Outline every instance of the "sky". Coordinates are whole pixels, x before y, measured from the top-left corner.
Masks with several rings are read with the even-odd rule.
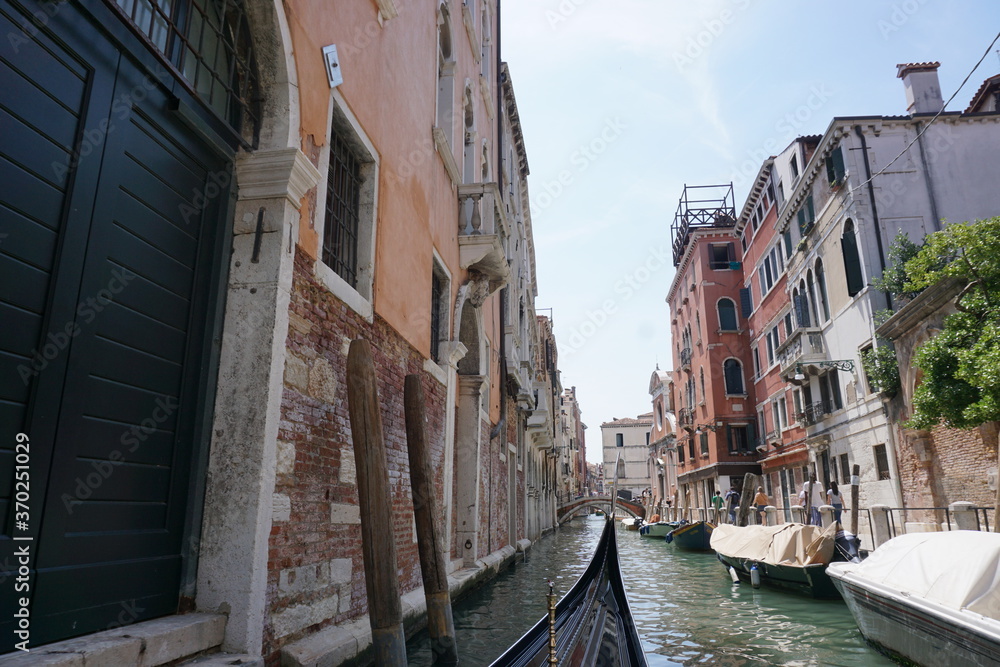
[[[665,298],[674,276],[669,230],[684,186],[733,183],[738,211],[763,160],[800,135],[822,134],[834,116],[906,114],[905,94],[895,64],[940,60],[939,76],[945,100],[954,93],[1000,30],[1000,1],[844,0],[836,3],[746,0],[506,0],[501,3],[501,57],[508,62],[526,144],[538,290],[536,309],[553,317],[564,387],[575,386],[587,426],[587,460],[601,461],[601,422],[651,411],[648,381],[655,368],[671,370],[669,311]],[[985,78],[1000,73],[1000,54],[991,52],[947,108],[962,111]]]

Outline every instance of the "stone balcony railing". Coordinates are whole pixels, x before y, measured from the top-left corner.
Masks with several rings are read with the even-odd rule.
[[[476,270],[484,275],[499,286],[507,282],[510,274],[501,238],[508,233],[509,226],[497,183],[490,183],[474,183],[459,185],[458,190],[459,211],[458,232],[460,251],[460,264],[462,268]]]
[[[680,355],[680,365],[682,370],[690,370],[692,358],[692,350],[689,346],[681,350]]]
[[[787,339],[777,347],[776,353],[781,377],[787,381],[796,382],[795,375],[806,366],[811,363],[828,360],[823,336],[819,328],[796,328]]]

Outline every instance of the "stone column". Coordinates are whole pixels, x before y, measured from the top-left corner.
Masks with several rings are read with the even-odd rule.
[[[886,505],[879,504],[870,506],[874,546],[876,548],[891,538],[888,515],[890,508]]]
[[[774,526],[778,525],[777,516],[777,508],[773,506],[765,506],[765,521],[767,526]]]
[[[793,522],[808,524],[808,517],[806,513],[806,508],[800,505],[792,505],[790,509]]]
[[[240,197],[236,205],[224,325],[222,337],[197,576],[197,609],[228,612],[223,650],[261,655],[267,596],[268,542],[273,516],[283,516],[281,507],[273,506],[274,483],[293,266],[301,199],[322,179],[319,171],[297,147],[243,154],[235,164]]]
[[[446,365],[446,379],[444,429],[444,475],[443,479],[444,497],[444,516],[445,544],[450,546],[453,542],[452,527],[453,499],[454,458],[455,436],[455,403],[454,399],[457,382],[457,365],[467,352],[466,346],[459,341],[447,341],[439,344],[439,357]],[[431,359],[424,363],[434,363]]]
[[[456,483],[455,510],[457,521],[456,546],[465,567],[473,567],[478,556],[478,515],[480,480],[480,449],[482,425],[480,414],[483,387],[488,379],[481,375],[458,375],[459,396],[455,438],[455,469]]]
[[[972,502],[960,501],[949,504],[951,520],[955,525],[958,530],[980,530],[976,513],[972,508],[976,506]]]
[[[821,518],[821,524],[824,529],[834,522],[834,516],[835,508],[831,505],[822,505],[818,508]]]

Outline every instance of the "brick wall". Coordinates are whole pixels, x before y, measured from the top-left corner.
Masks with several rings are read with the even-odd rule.
[[[283,645],[321,627],[355,618],[367,612],[355,467],[347,401],[345,369],[349,341],[360,337],[369,340],[373,348],[390,480],[401,594],[421,586],[419,559],[415,538],[403,409],[403,385],[406,374],[422,373],[427,413],[426,430],[440,509],[443,505],[445,387],[423,370],[423,357],[376,315],[372,324],[365,321],[312,278],[312,259],[297,249],[292,291],[276,470],[274,519],[270,538],[268,564],[268,622],[266,626],[264,652],[269,665],[278,665],[278,652]]]
[[[980,506],[993,506],[996,492],[989,488],[988,473],[997,468],[996,438],[989,435],[989,425],[969,430],[953,429],[939,426],[929,431],[897,431],[897,441],[904,443],[897,453],[899,471],[905,505],[912,507],[947,507],[951,502],[968,501]]]

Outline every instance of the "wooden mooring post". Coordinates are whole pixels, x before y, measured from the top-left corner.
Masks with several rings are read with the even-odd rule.
[[[859,464],[854,464],[852,469],[851,490],[851,532],[858,537],[859,521],[859,484],[860,468]]]
[[[370,624],[376,665],[407,666],[406,649],[398,584],[397,563],[391,506],[391,492],[373,360],[369,341],[357,339],[350,343],[347,364],[347,387],[353,446],[356,462],[362,534],[362,546]]]
[[[761,485],[761,478],[755,474],[749,472],[745,474],[736,519],[736,525],[740,526],[744,526],[748,525],[749,514],[751,505],[757,486]]]
[[[411,374],[406,376],[404,387],[404,402],[406,429],[412,493],[421,570],[427,607],[427,619],[432,651],[436,662],[440,664],[456,664],[458,660],[456,639],[447,577],[446,558],[436,495],[434,491],[434,479],[425,437],[425,405],[421,375]]]

